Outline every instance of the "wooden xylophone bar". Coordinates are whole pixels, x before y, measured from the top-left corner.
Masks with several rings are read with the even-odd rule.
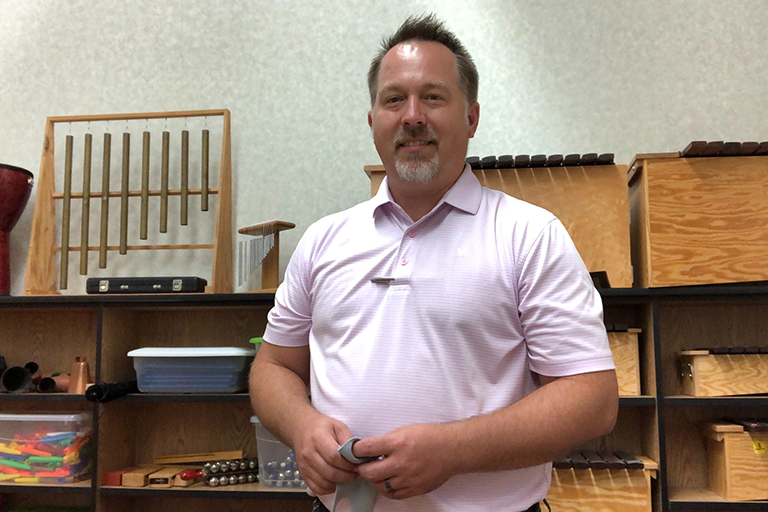
[[[577,469],[581,470],[590,469],[597,470],[616,469],[620,470],[625,469],[631,470],[644,469],[644,462],[634,455],[626,451],[621,450],[612,452],[602,451],[583,450],[570,453],[566,456],[560,457],[553,461],[553,467],[556,469]]]

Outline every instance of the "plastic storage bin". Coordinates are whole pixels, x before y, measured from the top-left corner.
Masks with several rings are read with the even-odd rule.
[[[300,475],[297,466],[294,452],[288,447],[273,436],[260,422],[256,416],[252,416],[250,421],[254,424],[256,433],[259,468],[259,481],[262,486],[269,487],[298,488],[303,489],[307,487]]]
[[[232,393],[247,389],[249,365],[256,352],[255,350],[236,347],[209,347],[187,348],[161,347],[152,348],[148,347],[129,351],[128,356],[134,358],[134,367],[136,371],[138,387],[141,392],[158,393]]]
[[[0,414],[0,481],[21,484],[31,483],[56,484],[72,483],[89,477],[92,464],[92,449],[91,440],[92,430],[90,413],[74,413],[72,414]]]

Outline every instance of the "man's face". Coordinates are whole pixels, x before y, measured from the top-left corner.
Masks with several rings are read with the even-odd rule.
[[[446,47],[436,42],[410,41],[398,45],[391,49],[382,60],[378,80],[376,101],[368,117],[377,150],[389,175],[393,176],[393,170],[402,181],[413,183],[427,183],[438,175],[438,186],[451,185],[462,171],[469,138],[474,136],[479,115],[479,107],[477,103],[467,107],[464,96],[459,87],[459,78],[455,55]]]

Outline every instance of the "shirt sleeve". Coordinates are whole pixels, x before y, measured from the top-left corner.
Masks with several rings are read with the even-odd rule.
[[[522,262],[518,285],[518,307],[532,370],[539,374],[554,377],[597,371],[615,369],[603,320],[603,311],[601,298],[594,286],[588,272],[569,235],[560,221],[555,219],[548,223],[532,243]]]
[[[265,341],[275,345],[293,347],[305,346],[309,344],[309,336],[312,324],[311,309],[311,263],[310,259],[311,235],[311,229],[302,236],[288,264],[283,281],[279,286],[275,295],[275,303],[267,318],[268,322],[263,337]]]

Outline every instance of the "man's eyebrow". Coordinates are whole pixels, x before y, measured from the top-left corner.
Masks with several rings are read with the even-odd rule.
[[[435,81],[433,82],[429,82],[422,85],[420,89],[448,89],[448,87],[444,81]],[[402,88],[402,87],[395,83],[388,83],[383,85],[379,91],[379,95],[380,94],[394,90],[398,90]]]

